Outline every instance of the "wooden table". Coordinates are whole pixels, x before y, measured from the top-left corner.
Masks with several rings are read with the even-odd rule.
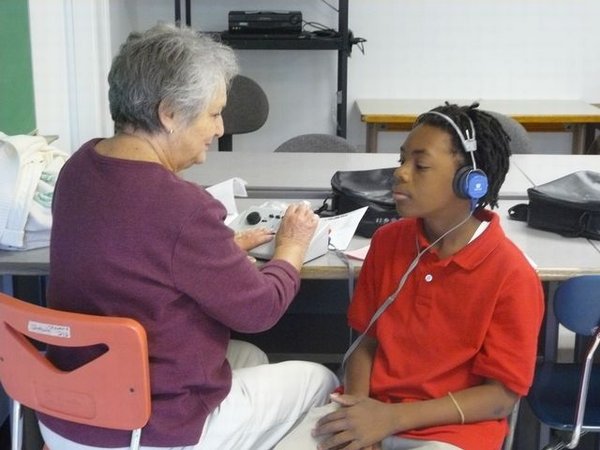
[[[571,149],[573,154],[583,154],[593,140],[594,130],[600,123],[600,108],[579,100],[545,100],[478,100],[481,109],[495,111],[512,117],[530,131],[559,131],[570,130],[573,136]],[[362,120],[367,125],[366,152],[377,153],[377,136],[379,131],[397,131],[410,130],[415,120],[420,114],[444,103],[445,99],[358,99],[356,101]],[[457,99],[447,99],[451,103],[465,105],[473,103],[473,100]]]

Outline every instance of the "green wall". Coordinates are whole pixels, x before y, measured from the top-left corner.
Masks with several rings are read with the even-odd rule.
[[[29,31],[28,0],[0,0],[0,131],[10,135],[17,134],[26,134],[36,129],[30,40]]]

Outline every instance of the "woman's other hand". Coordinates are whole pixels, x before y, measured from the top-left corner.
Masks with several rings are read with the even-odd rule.
[[[274,236],[273,232],[266,228],[258,228],[254,229],[240,231],[235,233],[234,239],[237,245],[244,251],[248,251],[257,247],[272,240]]]
[[[318,217],[307,204],[301,203],[288,206],[275,237],[275,250],[273,259],[282,259],[287,261],[300,270],[307,250],[312,239],[318,224]]]

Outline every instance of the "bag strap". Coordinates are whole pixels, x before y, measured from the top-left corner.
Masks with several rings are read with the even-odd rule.
[[[528,217],[528,211],[529,205],[525,203],[523,203],[512,206],[508,211],[509,218],[513,220],[526,222]]]
[[[587,237],[587,232],[589,227],[589,223],[591,219],[591,215],[590,211],[583,211],[579,217],[577,222],[579,227],[578,229],[573,231],[564,233],[563,236],[568,237]]]

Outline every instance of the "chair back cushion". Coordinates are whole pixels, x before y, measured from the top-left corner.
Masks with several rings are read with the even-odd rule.
[[[269,110],[269,105],[267,97],[263,89],[254,80],[238,74],[232,81],[228,93],[226,105],[222,112],[222,116],[224,125],[224,134],[228,135],[235,134],[240,134],[252,132],[263,126],[267,119]]]
[[[529,154],[534,153],[529,135],[523,125],[511,117],[494,111],[484,111],[497,119],[506,133],[510,138],[509,146],[512,154]]]
[[[554,296],[554,311],[557,318],[561,324],[570,330],[578,334],[589,336],[593,335],[600,325],[600,275],[585,275],[571,278],[561,283],[557,289]]]
[[[274,152],[302,152],[325,153],[354,153],[358,150],[344,138],[334,135],[313,133],[315,134],[303,134],[292,138],[286,141],[276,148]]]

